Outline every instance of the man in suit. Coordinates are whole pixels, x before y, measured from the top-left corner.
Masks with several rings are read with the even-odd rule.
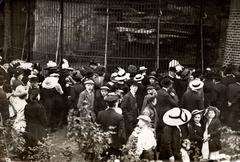
[[[128,138],[130,136],[138,121],[137,118],[139,114],[137,106],[136,95],[137,89],[138,91],[138,86],[137,82],[132,80],[130,83],[130,91],[124,96],[122,101],[121,106],[122,109],[125,122],[126,130],[126,134]]]
[[[227,89],[227,93],[228,107],[229,111],[228,116],[228,120],[227,124],[232,127],[233,130],[239,130],[240,122],[240,75],[239,75],[237,76],[236,77],[236,82],[234,83],[229,85]]]
[[[116,93],[112,92],[113,93],[109,93],[106,97],[105,100],[107,104],[107,109],[99,112],[97,117],[97,121],[101,126],[104,131],[108,131],[110,130],[109,127],[111,126],[115,128],[112,131],[116,133],[112,135],[112,142],[111,146],[107,151],[110,153],[107,155],[114,155],[118,156],[121,155],[121,151],[120,150],[121,146],[125,143],[126,139],[125,128],[124,117],[123,119],[122,110],[116,106],[119,99],[119,97]]]

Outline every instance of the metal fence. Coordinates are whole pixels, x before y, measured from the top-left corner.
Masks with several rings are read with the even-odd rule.
[[[67,58],[71,64],[77,67],[87,64],[92,59],[102,64],[107,63],[108,70],[111,71],[114,67],[119,66],[126,68],[129,64],[133,64],[137,66],[145,66],[151,69],[159,68],[165,70],[170,59],[177,59],[184,65],[193,66],[199,61],[200,47],[200,28],[201,6],[200,1],[180,0],[108,0],[65,0],[63,6],[64,6],[63,25],[63,58]],[[33,20],[28,22],[22,20],[23,24],[19,25],[19,31],[21,31],[19,38],[24,38],[24,24],[30,22],[31,28],[27,28],[31,31],[33,38],[28,39],[30,47],[24,51],[24,54],[31,50],[33,60],[45,62],[50,59],[55,60],[55,57],[59,42],[60,24],[61,13],[60,12],[60,0],[36,0],[31,12],[33,13]],[[204,29],[211,28],[206,23]]]

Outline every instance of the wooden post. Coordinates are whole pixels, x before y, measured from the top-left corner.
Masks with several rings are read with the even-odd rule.
[[[64,17],[63,18],[64,14],[64,11],[63,0],[60,0],[60,16],[59,29],[58,34],[57,49],[55,58],[55,62],[61,67],[63,55],[63,42],[64,22],[63,23]]]
[[[4,53],[3,58],[4,62],[5,61],[7,60],[7,56],[11,55],[11,51],[9,49],[11,46],[11,15],[10,4],[10,0],[5,0],[4,13],[5,13],[4,20],[4,40],[3,55]]]
[[[204,0],[201,0],[200,16],[200,48],[201,62],[201,69],[203,74],[204,70],[204,52],[203,47],[204,49],[203,45],[204,46],[203,29],[203,22],[204,16],[203,18],[204,14],[204,10],[203,8],[204,4]]]
[[[160,65],[159,66],[160,58],[160,52],[159,54],[160,50],[159,52],[160,40],[159,41],[160,37],[160,18],[161,14],[160,5],[161,0],[159,0],[159,4],[157,16],[157,34],[156,49],[156,54],[157,58],[156,59],[157,63],[156,64],[156,69],[158,69]]]
[[[108,39],[109,25],[109,1],[107,1],[107,14],[106,25],[105,40],[105,50],[104,57],[104,61],[105,73],[107,70],[107,60],[108,46]]]
[[[29,20],[28,16],[29,18],[28,11],[24,10],[23,13],[24,11],[26,15],[25,28],[24,33],[23,44],[21,58],[22,61],[24,58],[25,48],[26,44],[26,40],[28,29],[28,20]]]

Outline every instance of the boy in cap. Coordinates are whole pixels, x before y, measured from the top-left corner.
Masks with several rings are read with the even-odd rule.
[[[118,103],[119,97],[116,93],[112,92],[113,93],[109,93],[104,99],[107,105],[107,109],[105,110],[100,111],[97,116],[97,121],[101,126],[104,131],[108,131],[110,130],[109,127],[114,127],[113,131],[116,133],[112,135],[112,142],[110,147],[107,151],[108,153],[107,158],[110,158],[110,155],[116,155],[118,158],[121,154],[121,152],[120,150],[121,146],[125,143],[126,139],[125,128],[125,124],[123,116],[120,110],[122,110],[121,109],[117,107]]]
[[[85,89],[85,90],[80,93],[77,106],[78,109],[83,109],[85,104],[87,104],[87,107],[90,112],[91,117],[94,122],[96,118],[96,116],[94,112],[94,84],[93,80],[89,79],[88,79],[84,81]]]

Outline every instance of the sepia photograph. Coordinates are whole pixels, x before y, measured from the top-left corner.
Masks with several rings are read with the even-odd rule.
[[[240,162],[240,0],[0,0],[0,145],[0,162]]]

